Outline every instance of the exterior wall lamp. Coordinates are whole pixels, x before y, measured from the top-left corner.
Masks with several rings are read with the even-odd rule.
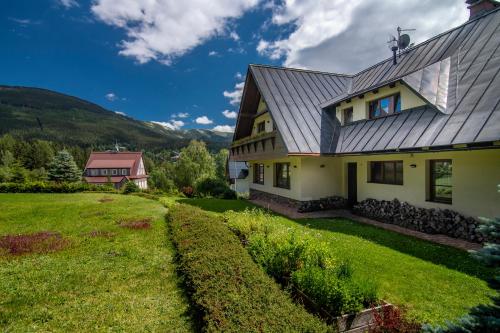
[[[417,165],[415,164],[410,164],[411,169],[412,168],[416,168]]]

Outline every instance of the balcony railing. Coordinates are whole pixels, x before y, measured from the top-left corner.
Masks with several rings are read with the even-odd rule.
[[[259,150],[265,152],[266,150],[266,143],[270,142],[270,146],[273,151],[275,147],[276,131],[266,132],[260,133],[256,135],[245,137],[241,139],[234,141],[231,145],[231,152],[233,156],[243,154],[249,154],[253,152],[255,153]],[[262,147],[259,149],[259,144]]]

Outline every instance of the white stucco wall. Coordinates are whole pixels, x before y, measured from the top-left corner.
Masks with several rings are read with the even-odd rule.
[[[302,201],[313,200],[328,196],[337,195],[347,197],[347,162],[357,162],[357,191],[358,201],[370,198],[382,200],[391,200],[396,198],[402,201],[406,201],[418,207],[450,209],[469,216],[482,216],[491,217],[500,216],[500,193],[497,193],[497,184],[500,184],[500,149],[490,149],[486,150],[438,152],[350,156],[336,157],[289,157],[280,159],[260,161],[251,161],[251,167],[249,172],[250,188]],[[428,201],[429,172],[428,165],[431,159],[451,159],[453,167],[452,181],[453,189],[452,204],[437,203]],[[403,160],[403,185],[368,183],[368,166],[370,161],[384,161],[387,160]],[[273,187],[274,167],[274,162],[291,162],[291,189],[286,189]],[[253,165],[257,162],[263,162],[265,166],[265,185],[253,184]],[[410,166],[415,163],[414,169]]]

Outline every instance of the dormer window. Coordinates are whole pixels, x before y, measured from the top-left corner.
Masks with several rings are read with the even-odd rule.
[[[382,117],[392,114],[401,112],[401,101],[400,94],[398,93],[393,95],[388,96],[368,102],[369,106],[369,117],[370,119]]]
[[[343,115],[344,125],[346,125],[350,124],[353,120],[353,109],[352,107],[348,107],[350,108],[343,109]]]
[[[261,133],[265,131],[265,121],[261,121],[263,122],[259,122],[257,125],[257,133]]]

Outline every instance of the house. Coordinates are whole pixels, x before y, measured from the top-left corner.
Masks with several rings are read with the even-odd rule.
[[[118,189],[128,180],[132,181],[138,185],[142,189],[148,189],[147,180],[148,176],[145,169],[141,152],[92,152],[85,167],[84,174],[86,182],[99,185],[106,184],[110,182]]]
[[[249,192],[249,180],[250,180],[248,168],[247,163],[242,161],[238,161],[228,160],[227,167],[227,176],[229,180],[230,186],[231,189],[240,194],[247,193]]]
[[[500,196],[497,192],[500,176],[500,12],[494,1],[468,1],[472,17],[464,24],[404,50],[400,56],[376,63],[356,74],[342,74],[258,65],[249,65],[230,154],[232,160],[248,162],[251,177],[250,197],[276,201],[296,206],[304,202],[330,196],[342,196],[352,204],[368,198],[383,200],[399,199],[418,207],[449,209],[468,216],[500,216]]]

